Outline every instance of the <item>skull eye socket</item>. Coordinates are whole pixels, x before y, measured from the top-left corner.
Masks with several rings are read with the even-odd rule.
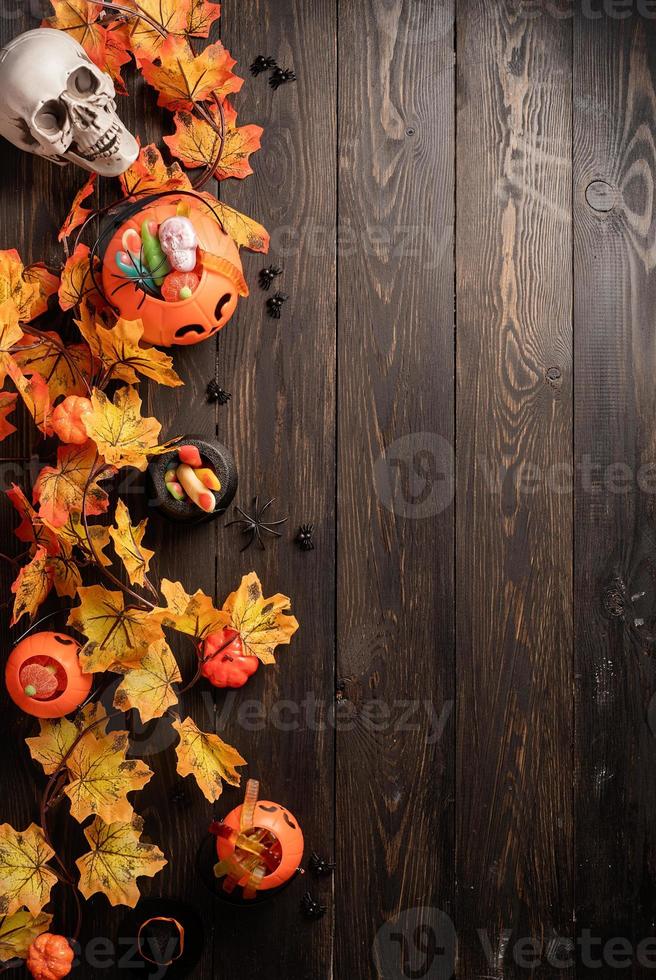
[[[42,133],[50,134],[59,133],[64,127],[66,120],[66,115],[64,106],[57,101],[53,100],[44,103],[37,112],[34,120],[37,127]]]
[[[98,80],[91,70],[85,67],[80,67],[70,74],[68,79],[67,86],[70,93],[77,96],[84,97],[89,97],[97,92],[98,86]]]

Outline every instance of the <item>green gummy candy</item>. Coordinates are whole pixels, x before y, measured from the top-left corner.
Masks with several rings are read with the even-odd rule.
[[[25,695],[29,697],[35,697],[37,692],[36,688],[32,685],[27,685],[24,689]]]
[[[180,288],[179,295],[179,300],[185,300],[189,298],[193,295],[191,288],[187,286]]]
[[[156,285],[161,286],[166,276],[171,270],[167,259],[162,249],[157,235],[152,235],[147,220],[142,223],[141,236],[144,259],[149,270]]]

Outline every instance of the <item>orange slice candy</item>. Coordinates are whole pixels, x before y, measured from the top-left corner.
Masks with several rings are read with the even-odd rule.
[[[161,293],[164,300],[168,302],[175,302],[189,298],[198,286],[200,281],[198,275],[194,272],[171,272],[165,278],[161,288]]]

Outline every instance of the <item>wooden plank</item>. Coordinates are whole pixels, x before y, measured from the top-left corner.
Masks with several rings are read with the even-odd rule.
[[[453,401],[453,290],[454,104],[453,5],[342,1],[339,8],[338,516],[338,649],[337,808],[339,882],[335,971],[339,978],[411,975],[436,975],[453,955],[453,564],[454,518],[452,503]],[[422,950],[422,934],[432,934],[433,944]]]
[[[271,517],[289,516],[281,541],[268,541],[265,553],[255,548],[239,553],[243,542],[236,528],[217,530],[218,591],[223,598],[248,570],[256,570],[268,595],[279,591],[289,596],[301,626],[290,647],[280,648],[277,667],[261,667],[246,690],[217,698],[217,722],[223,736],[249,760],[249,775],[259,779],[263,796],[288,806],[301,823],[306,839],[306,857],[312,848],[330,858],[334,844],[334,731],[326,716],[334,693],[335,310],[336,24],[334,0],[239,0],[222,8],[222,40],[239,61],[240,74],[258,54],[270,55],[297,72],[298,81],[272,92],[265,75],[249,79],[237,99],[241,123],[259,123],[265,128],[262,151],[252,158],[254,176],[220,185],[224,201],[262,222],[273,235],[269,256],[243,254],[251,295],[218,338],[217,378],[232,395],[229,405],[219,409],[219,436],[235,450],[240,480],[237,502],[248,511],[257,493],[261,503],[275,495]],[[215,941],[214,976],[222,979],[261,975],[264,969],[276,976],[328,978],[331,974],[333,924],[332,878],[319,882],[306,876],[257,912],[235,913],[220,906],[221,922]],[[285,271],[275,284],[289,297],[278,322],[266,315],[266,294],[257,287],[257,272],[272,261]],[[308,888],[330,909],[319,923],[303,921],[298,902]],[[292,542],[299,524],[314,521],[316,550],[304,553]],[[241,794],[228,793],[222,811]]]
[[[652,658],[654,629],[653,570],[655,557],[653,483],[648,476],[656,461],[654,435],[656,400],[653,379],[656,350],[654,331],[656,228],[651,201],[655,177],[656,27],[653,20],[634,15],[629,19],[576,17],[574,28],[574,182],[575,444],[577,467],[575,515],[577,731],[576,746],[577,879],[576,884],[576,922],[583,938],[587,930],[602,942],[617,938],[630,946],[626,975],[643,977],[654,960],[640,961],[639,945],[654,933],[653,857],[656,844],[655,719],[656,667]],[[600,973],[594,962],[604,961],[607,968],[627,960],[626,949],[613,964],[597,943],[581,966],[581,978]]]
[[[460,4],[457,23],[458,101],[456,276],[457,302],[457,525],[456,538],[458,715],[456,791],[459,970],[461,978],[526,976],[514,946],[517,941],[537,941],[538,963],[530,975],[554,976],[548,959],[572,934],[573,860],[571,785],[572,723],[572,617],[572,498],[560,490],[561,466],[571,466],[571,20],[511,2]],[[558,976],[573,976],[572,967],[562,967]]]

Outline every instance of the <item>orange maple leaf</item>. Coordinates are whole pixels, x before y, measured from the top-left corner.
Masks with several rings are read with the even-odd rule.
[[[208,38],[212,24],[220,17],[221,9],[220,4],[212,2],[208,0],[192,0],[187,28],[187,32],[190,36]]]
[[[208,46],[196,57],[185,38],[171,35],[162,45],[158,53],[158,64],[148,59],[143,59],[143,74],[147,82],[159,91],[158,106],[176,110],[188,110],[196,103],[210,100],[214,95],[221,97],[240,90],[244,80],[234,74],[231,70],[236,63],[220,42]]]
[[[0,441],[4,440],[7,436],[16,431],[16,427],[8,420],[8,415],[14,410],[18,394],[5,391],[0,391]]]
[[[6,491],[6,495],[22,519],[18,527],[14,529],[14,533],[18,540],[30,544],[32,553],[39,547],[44,547],[50,556],[58,555],[60,548],[59,543],[53,531],[45,525],[19,486],[12,484],[11,488]]]
[[[49,27],[65,31],[72,37],[81,44],[93,62],[99,67],[103,67],[106,46],[104,29],[98,22],[103,10],[102,5],[84,0],[49,0],[56,14],[42,21],[42,27]]]
[[[139,156],[135,162],[119,179],[124,193],[127,197],[151,190],[163,191],[178,190],[191,190],[192,186],[189,179],[177,162],[169,166],[166,165],[158,148],[153,143],[141,148]]]
[[[97,174],[93,173],[77,193],[74,199],[69,213],[59,232],[58,241],[62,241],[66,238],[77,228],[81,226],[93,210],[82,206],[82,202],[94,192]]]
[[[184,111],[175,114],[174,118],[176,129],[175,135],[163,137],[172,154],[182,161],[185,166],[191,168],[205,167],[215,159],[219,139],[216,133],[208,123],[188,112]],[[222,157],[214,173],[217,179],[221,180],[230,177],[241,179],[253,173],[249,163],[249,155],[261,147],[260,139],[263,131],[258,125],[235,126],[237,113],[227,100],[223,104],[225,123],[225,137]],[[220,127],[220,115],[215,107],[210,112],[218,127]]]
[[[145,14],[165,31],[164,36],[148,22],[137,17],[132,19],[128,27],[129,43],[138,62],[142,63],[143,59],[155,60],[167,36],[186,36],[191,14],[191,0],[138,0],[127,0],[126,5],[133,9]]]
[[[127,89],[121,74],[121,68],[130,61],[128,25],[117,21],[105,30],[105,62],[101,67],[109,73],[114,81],[117,92],[122,95],[127,95]]]
[[[57,452],[57,467],[46,466],[40,472],[34,487],[33,496],[35,504],[39,504],[39,516],[54,528],[61,527],[67,523],[70,514],[81,514],[84,489],[91,472],[98,461],[96,447],[90,440],[82,445],[61,445]],[[91,516],[103,513],[107,510],[109,499],[107,493],[93,480],[87,493],[86,502],[86,513]],[[101,479],[106,479],[112,474],[106,471]]]
[[[59,277],[48,270],[44,263],[38,262],[29,266],[24,269],[23,277],[27,283],[36,287],[37,291],[33,299],[30,311],[30,321],[48,310],[48,298],[56,293],[60,284]]]

